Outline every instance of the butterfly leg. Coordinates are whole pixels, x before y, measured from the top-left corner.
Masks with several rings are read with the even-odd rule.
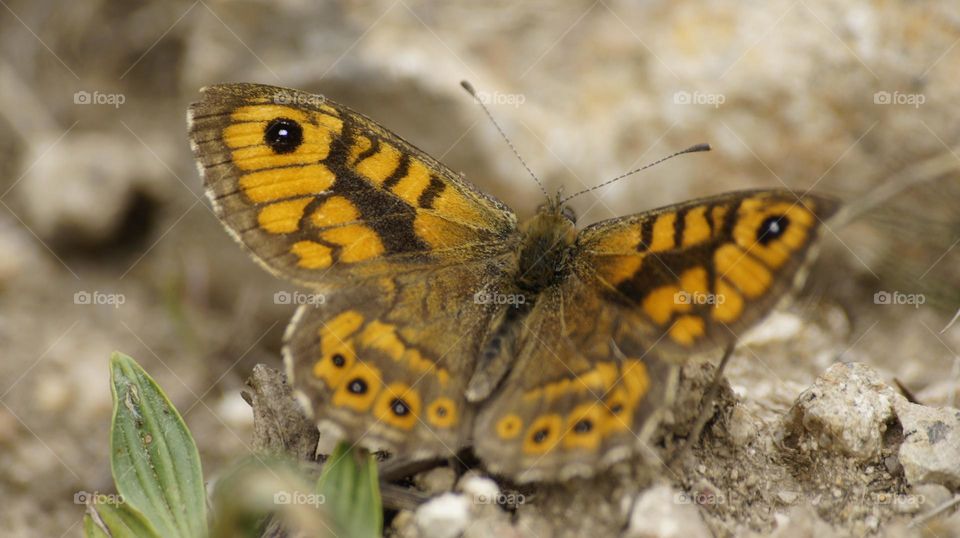
[[[681,461],[686,454],[698,440],[706,423],[714,414],[713,405],[719,390],[723,372],[729,361],[735,347],[735,343],[731,343],[726,348],[716,371],[713,379],[703,397],[702,401],[701,412],[693,426],[689,435],[685,443],[671,458],[669,463],[671,467],[676,463]]]

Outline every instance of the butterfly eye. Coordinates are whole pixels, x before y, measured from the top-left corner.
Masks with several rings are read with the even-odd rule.
[[[789,225],[789,220],[787,216],[783,215],[768,217],[764,219],[757,230],[757,241],[762,245],[766,245],[772,241],[777,239],[784,234]]]
[[[264,141],[275,153],[279,154],[290,153],[296,150],[303,142],[303,129],[296,121],[285,118],[278,118],[271,121],[267,126],[264,132]]]

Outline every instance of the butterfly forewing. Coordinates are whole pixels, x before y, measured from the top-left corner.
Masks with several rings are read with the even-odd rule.
[[[188,115],[190,137],[213,208],[232,234],[270,271],[307,285],[322,286],[391,274],[399,266],[475,259],[508,250],[517,225],[514,214],[496,199],[482,194],[443,165],[365,117],[320,96],[282,88],[251,84],[229,84],[204,87],[201,100],[190,107]]]
[[[824,224],[837,209],[837,202],[811,194],[801,195],[787,191],[771,190],[736,192],[688,202],[653,211],[597,223],[583,230],[579,237],[575,271],[586,285],[603,289],[606,300],[633,307],[641,316],[633,329],[657,344],[660,356],[687,356],[690,352],[724,347],[769,312],[793,287]]]

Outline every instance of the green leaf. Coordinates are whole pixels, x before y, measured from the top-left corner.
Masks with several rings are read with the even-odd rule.
[[[111,432],[111,467],[117,489],[127,503],[141,512],[162,537],[201,537],[206,535],[206,500],[199,456],[196,445],[182,418],[155,381],[132,358],[115,352],[110,359],[111,381],[114,408]]]
[[[118,504],[99,504],[90,508],[95,510],[113,538],[160,538],[160,536],[144,515],[126,503]],[[90,515],[86,514],[84,520],[85,531],[88,536],[108,536],[92,520]],[[90,527],[95,528],[94,534],[90,534]],[[91,522],[88,528],[88,518]]]
[[[89,513],[84,514],[83,522],[84,534],[85,538],[110,538],[108,534],[104,530],[100,528]]]
[[[376,461],[373,455],[362,449],[353,449],[347,442],[340,442],[326,461],[320,478],[317,485],[317,491],[324,495],[325,503],[339,529],[349,536],[364,537],[379,537],[382,533],[383,514],[379,486]]]

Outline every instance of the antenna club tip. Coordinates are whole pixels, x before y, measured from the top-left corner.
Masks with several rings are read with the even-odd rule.
[[[461,80],[460,84],[462,88],[468,92],[472,96],[476,97],[476,90],[470,82],[466,80]]]
[[[691,152],[697,152],[710,151],[713,149],[709,143],[701,143],[693,146],[688,150]]]

